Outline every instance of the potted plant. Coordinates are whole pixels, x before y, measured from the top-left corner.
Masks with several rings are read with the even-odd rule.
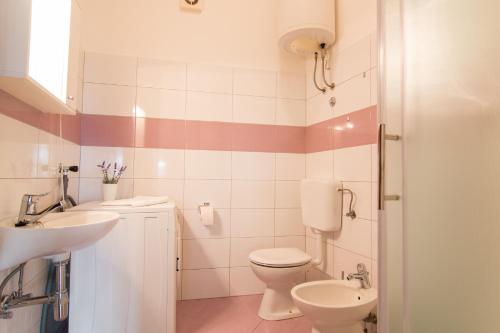
[[[127,168],[127,166],[120,166],[115,162],[112,170],[110,170],[112,164],[110,163],[106,165],[106,161],[103,161],[102,164],[96,166],[101,170],[103,175],[102,188],[103,201],[111,201],[116,199],[118,182],[123,174]]]

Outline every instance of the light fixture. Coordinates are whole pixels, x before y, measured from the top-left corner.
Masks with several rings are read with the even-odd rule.
[[[179,5],[181,9],[185,10],[196,11],[200,12],[203,8],[203,4],[204,0],[179,0]]]

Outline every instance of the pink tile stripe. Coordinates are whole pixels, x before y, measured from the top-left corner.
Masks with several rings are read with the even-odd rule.
[[[232,150],[232,123],[218,122],[194,121],[186,121],[186,149],[201,150],[221,150],[228,151]]]
[[[126,117],[102,115],[96,115],[82,114],[81,121],[81,145],[90,146],[128,147],[134,147],[135,131],[135,117]]]
[[[267,125],[220,122],[147,118],[136,118],[135,123],[135,144],[132,139],[134,135],[127,134],[134,130],[134,118],[93,115],[82,115],[82,145],[113,146],[153,148],[236,151],[295,153],[308,153],[376,143],[377,131],[377,109],[375,105],[367,108],[321,122],[308,127],[294,126]]]
[[[375,144],[377,141],[377,106],[372,106],[367,108],[324,121],[310,126],[306,128],[306,152],[310,153],[343,148],[369,144]]]
[[[135,145],[142,148],[153,147],[158,148],[183,149],[184,147],[186,134],[185,124],[185,120],[158,119],[148,118],[136,118]]]
[[[77,115],[61,115],[62,131],[62,137],[67,140],[79,145],[81,144],[81,121],[82,117],[80,113],[75,114]]]
[[[200,150],[243,151],[262,152],[280,152],[305,153],[305,127],[245,124],[221,122],[172,120],[168,119],[136,118],[136,146],[150,148],[168,148]],[[107,146],[106,141],[100,145]]]
[[[294,153],[309,153],[377,143],[377,107],[373,106],[315,124],[308,127],[275,125],[245,124],[237,123],[128,117],[84,114],[62,115],[43,113],[0,89],[0,113],[55,135],[61,135],[65,139],[78,144],[90,146],[133,147],[177,149],[267,152]]]
[[[0,89],[0,113],[24,123],[57,136],[62,135],[63,138],[76,144],[80,144],[80,115],[63,115],[44,113],[20,100]]]
[[[235,124],[233,126],[233,135],[232,150],[239,151],[268,152],[277,152],[276,139],[276,131],[275,126],[271,125],[243,124]]]
[[[280,126],[276,126],[276,152],[289,153],[305,153],[306,133],[306,127],[288,126]]]
[[[59,114],[50,114],[44,113],[9,94],[2,90],[0,90],[0,113],[17,120],[26,124],[45,131],[55,135],[59,135],[60,126],[59,121]]]

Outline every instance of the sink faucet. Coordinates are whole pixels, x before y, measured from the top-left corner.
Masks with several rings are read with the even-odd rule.
[[[18,220],[16,224],[17,227],[24,226],[31,223],[35,222],[47,214],[53,212],[59,212],[64,210],[63,206],[60,201],[40,211],[38,209],[37,203],[40,198],[47,196],[49,192],[41,194],[25,194],[22,199]]]
[[[347,276],[347,280],[351,280],[355,279],[360,281],[363,289],[369,289],[371,288],[371,284],[369,278],[369,273],[366,269],[366,266],[362,263],[358,263],[357,268],[357,273],[351,273]]]

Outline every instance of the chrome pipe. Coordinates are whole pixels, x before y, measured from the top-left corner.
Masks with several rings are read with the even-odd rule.
[[[0,319],[10,319],[14,316],[10,310],[34,305],[47,304],[53,304],[54,320],[59,321],[65,320],[69,314],[69,293],[67,287],[66,280],[67,265],[71,260],[66,260],[61,262],[55,263],[56,269],[56,290],[54,294],[33,297],[29,294],[23,294],[22,283],[23,285],[24,271],[23,273],[25,263],[18,266],[6,277],[0,285]],[[8,283],[17,273],[19,273],[18,290],[6,295],[3,294],[4,289]]]
[[[36,297],[30,297],[13,300],[8,306],[9,310],[12,309],[24,307],[34,305],[46,304],[50,304],[54,301],[52,296],[38,296]]]
[[[53,304],[54,320],[57,321],[61,321],[65,320],[68,316],[69,312],[69,298],[68,291],[66,285],[66,270],[69,260],[55,263],[56,269],[56,291],[54,295],[53,294],[54,300]]]
[[[317,89],[323,93],[327,92],[326,91],[326,88],[321,88],[318,84],[316,78],[317,66],[318,58],[318,54],[316,51],[314,54],[314,65],[313,80],[314,84]]]
[[[345,188],[341,188],[337,190],[340,192],[342,192],[342,198],[345,191],[346,192],[350,194],[350,199],[348,212],[346,213],[346,217],[351,217],[349,218],[354,219],[358,216],[353,208],[353,203],[355,194],[354,193],[352,190]]]
[[[322,62],[322,76],[324,84],[331,89],[334,89],[335,87],[335,83],[328,83],[327,78],[326,80],[325,67],[325,56],[326,58],[325,52],[326,51],[322,50],[322,56],[321,54]]]

